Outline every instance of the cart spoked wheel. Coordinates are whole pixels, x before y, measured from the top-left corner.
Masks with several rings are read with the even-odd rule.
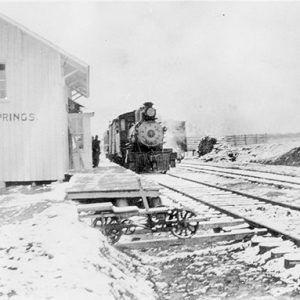
[[[177,221],[172,224],[171,233],[175,236],[179,238],[183,238],[183,239],[192,237],[197,231],[199,226],[199,222],[190,220],[191,218],[195,217],[195,213],[191,211],[187,210],[183,210],[179,209],[181,210],[174,211],[172,215],[173,221],[174,219]]]
[[[99,226],[102,233],[107,237],[109,242],[112,244],[116,243],[120,238],[123,232],[122,231],[122,225],[118,217],[105,217],[103,218],[97,218],[93,220],[92,225],[94,227]]]
[[[126,220],[122,220],[122,230],[123,234],[127,235],[134,234],[136,229],[136,225],[134,225],[132,221],[128,219],[124,219]]]

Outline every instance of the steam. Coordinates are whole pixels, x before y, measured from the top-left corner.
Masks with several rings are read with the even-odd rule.
[[[166,120],[166,121],[161,122],[163,123],[161,124],[167,128],[167,130],[165,134],[165,143],[164,148],[172,148],[175,152],[179,153],[183,153],[187,151],[187,145],[186,134],[185,121]]]

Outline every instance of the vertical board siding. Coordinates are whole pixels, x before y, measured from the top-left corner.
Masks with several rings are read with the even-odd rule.
[[[66,102],[61,69],[61,59],[59,53],[26,33],[22,32],[19,28],[8,23],[0,18],[0,61],[6,62],[7,90],[8,101],[0,103],[0,114],[7,113],[26,113],[27,117],[32,112],[35,116],[35,121],[4,121],[0,119],[0,134],[1,138],[0,151],[0,181],[30,181],[55,180],[63,178],[66,169],[68,157],[67,119]]]

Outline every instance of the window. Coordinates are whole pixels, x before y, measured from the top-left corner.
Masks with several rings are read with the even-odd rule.
[[[0,63],[0,101],[3,100],[7,100],[6,85],[6,68],[5,64]]]

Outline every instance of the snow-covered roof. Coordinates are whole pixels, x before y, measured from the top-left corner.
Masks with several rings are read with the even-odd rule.
[[[0,13],[0,18],[6,22],[18,28],[25,33],[51,48],[59,53],[61,57],[63,70],[66,84],[70,87],[73,92],[74,98],[78,95],[86,97],[89,97],[89,65],[78,58],[68,53],[56,45],[30,30],[17,22],[6,16]]]

